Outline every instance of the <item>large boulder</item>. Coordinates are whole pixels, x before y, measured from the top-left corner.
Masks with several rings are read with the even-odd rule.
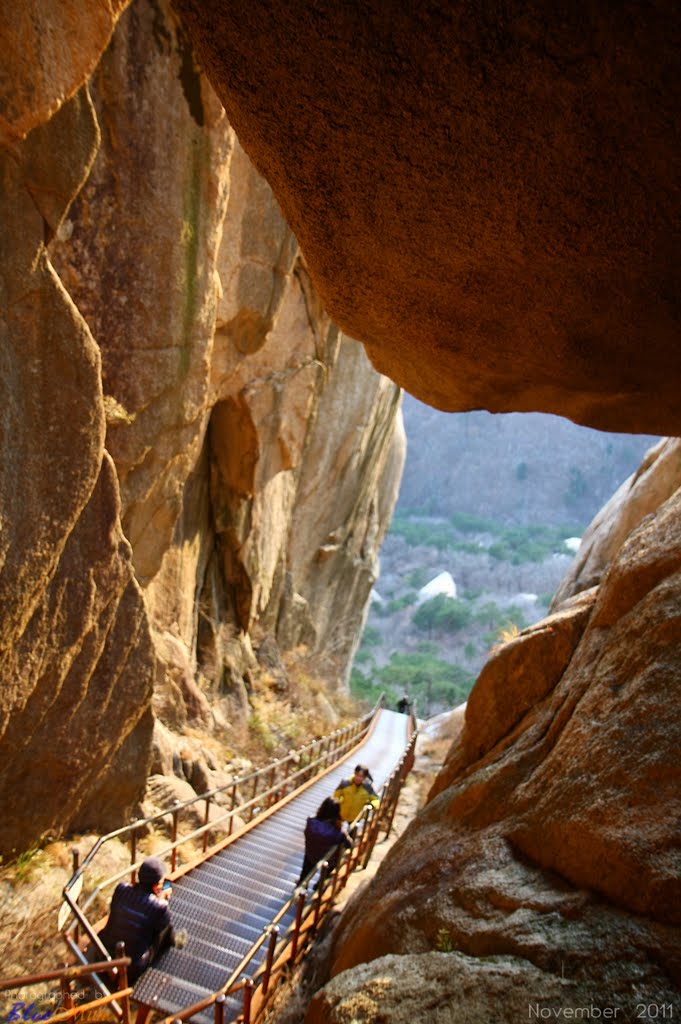
[[[8,144],[25,138],[32,129],[46,122],[72,97],[91,75],[105,49],[120,14],[130,0],[89,0],[86,18],[80,0],[56,0],[47,4],[40,0],[22,0],[22,3],[6,3],[0,10],[0,48],[4,57],[0,66],[0,134]]]
[[[338,975],[314,997],[305,1016],[305,1024],[410,1024],[418,1020],[434,1024],[515,1024],[519,1021],[564,1018],[577,1019],[633,1020],[643,1000],[660,1005],[669,1000],[669,989],[661,979],[633,995],[631,978],[621,977],[597,993],[582,980],[543,972],[521,957],[506,954],[477,958],[454,952],[430,952],[399,956],[385,956]],[[447,944],[444,935],[438,945]]]
[[[513,0],[500,11],[473,4],[406,5],[398,0],[329,5],[321,0],[294,5],[278,0],[254,0],[245,8],[215,0],[178,0],[178,8],[209,76],[247,153],[269,181],[302,248],[323,304],[344,331],[365,343],[374,365],[423,400],[446,410],[550,411],[598,428],[672,435],[678,431],[678,136],[674,122],[681,99],[681,77],[677,74],[681,13],[676,4],[622,0],[615,15],[596,0],[568,10],[533,0]]]

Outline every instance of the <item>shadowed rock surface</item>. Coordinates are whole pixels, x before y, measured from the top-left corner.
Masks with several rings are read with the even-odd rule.
[[[299,4],[255,0],[244,9],[214,0],[179,0],[179,10],[210,78],[247,153],[267,178],[301,245],[322,301],[341,328],[364,342],[375,365],[422,400],[446,410],[551,411],[602,429],[673,435],[679,425],[678,375],[679,145],[674,125],[681,87],[677,69],[681,22],[677,4],[628,1],[613,8],[592,1],[572,10],[516,0],[500,9],[472,3],[406,6],[396,1],[330,5],[314,0]]]

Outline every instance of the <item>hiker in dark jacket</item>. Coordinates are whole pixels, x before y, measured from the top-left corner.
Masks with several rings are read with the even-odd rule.
[[[108,920],[99,937],[111,955],[115,957],[116,943],[125,942],[125,954],[133,960],[128,969],[128,981],[132,985],[152,961],[156,954],[174,944],[175,938],[171,922],[167,895],[169,889],[163,890],[165,871],[164,865],[158,858],[149,857],[140,865],[137,884],[121,882],[117,885],[112,898]]]
[[[305,830],[305,853],[300,876],[297,884],[300,884],[318,862],[325,858],[326,854],[335,847],[340,846],[350,848],[352,844],[347,836],[341,829],[340,816],[340,806],[337,800],[328,797],[322,803],[318,809],[315,816],[308,818]],[[330,866],[334,866],[340,850],[337,850],[329,860]]]

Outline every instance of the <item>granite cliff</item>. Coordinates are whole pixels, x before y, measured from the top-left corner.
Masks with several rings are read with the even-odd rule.
[[[399,388],[373,370],[360,345],[342,335],[323,310],[297,243],[268,187],[245,155],[211,87],[198,70],[185,34],[168,5],[139,0],[123,12],[94,4],[76,43],[72,35],[76,7],[35,4],[33,11],[9,11],[3,51],[12,56],[3,76],[2,401],[1,543],[2,787],[4,807],[0,844],[5,854],[68,827],[116,825],[140,804],[154,742],[189,725],[225,730],[246,719],[261,652],[271,661],[304,644],[329,687],[343,686],[377,568],[377,551],[395,502],[404,455]]]

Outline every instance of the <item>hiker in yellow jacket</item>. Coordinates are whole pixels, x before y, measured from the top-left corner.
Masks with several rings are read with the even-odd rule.
[[[342,781],[334,793],[334,799],[340,803],[340,810],[341,820],[349,823],[353,821],[367,804],[371,804],[373,808],[379,807],[379,798],[371,785],[372,777],[368,767],[361,765],[356,765],[352,778]]]

